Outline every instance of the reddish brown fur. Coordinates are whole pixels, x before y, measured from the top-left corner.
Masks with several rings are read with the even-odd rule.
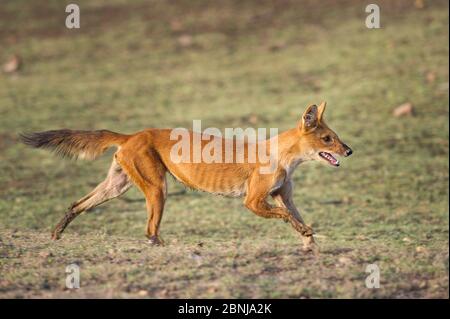
[[[124,135],[107,131],[96,131],[92,132],[63,130],[38,133],[23,136],[26,144],[38,147],[51,148],[64,155],[77,156],[83,154],[89,158],[95,158],[107,148],[114,145],[119,146],[106,179],[90,193],[72,205],[66,215],[55,228],[52,237],[56,240],[72,220],[81,213],[122,194],[134,183],[141,191],[146,199],[148,218],[146,233],[152,244],[161,244],[159,228],[167,195],[166,173],[168,172],[188,187],[212,193],[237,196],[245,196],[244,203],[249,210],[264,218],[280,218],[291,224],[302,236],[306,248],[311,249],[315,246],[312,229],[305,224],[292,199],[292,174],[297,165],[307,160],[322,160],[318,155],[319,150],[346,156],[350,155],[351,151],[325,123],[322,116],[327,104],[323,103],[318,107],[312,105],[308,107],[297,127],[280,134],[278,138],[277,168],[272,174],[261,174],[259,169],[262,165],[259,161],[249,164],[245,152],[245,163],[174,163],[170,157],[171,149],[177,141],[170,139],[170,129],[148,129],[132,135]],[[278,205],[274,207],[268,203],[268,197],[272,197]],[[246,142],[244,150],[248,151],[249,146]],[[202,141],[203,148],[209,141]],[[189,132],[191,140],[195,133]],[[237,150],[233,148],[235,155]]]
[[[106,130],[89,131],[71,130],[65,129],[63,130],[54,130],[42,132],[30,133],[25,133],[20,136],[23,143],[32,147],[41,148],[47,148],[52,150],[64,157],[90,159],[95,159],[100,155],[108,148],[115,145],[117,146],[127,141],[128,136],[126,135],[116,133]]]

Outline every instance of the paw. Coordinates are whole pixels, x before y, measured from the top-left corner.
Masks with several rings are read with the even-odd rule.
[[[316,243],[313,236],[312,235],[310,236],[302,237],[303,245],[302,250],[303,252],[312,254],[316,256],[318,256],[320,251],[319,247]]]
[[[149,236],[148,243],[153,246],[163,246],[164,244],[164,242],[157,236]]]
[[[315,242],[308,242],[310,243],[304,242],[303,246],[301,249],[302,252],[306,254],[309,254],[315,256],[319,256],[320,252],[320,248],[319,247]]]
[[[55,231],[57,230],[53,231],[51,235],[51,239],[54,241],[59,240],[61,238],[61,234],[57,231]]]

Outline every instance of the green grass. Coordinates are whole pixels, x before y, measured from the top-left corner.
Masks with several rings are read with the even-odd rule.
[[[81,30],[67,30],[64,26],[65,2],[5,1],[0,8],[0,62],[17,52],[24,59],[23,68],[16,74],[0,74],[0,297],[257,297],[278,298],[345,297],[448,298],[449,178],[448,1],[426,1],[423,9],[414,8],[413,1],[380,1],[382,29],[370,30],[364,26],[366,2],[348,1],[318,6],[315,2],[225,1],[205,3],[201,1],[132,1],[78,1],[81,9]],[[295,174],[295,201],[307,222],[315,228],[321,251],[319,258],[301,253],[299,236],[284,222],[261,219],[245,209],[239,199],[228,199],[190,191],[170,180],[169,196],[161,228],[166,247],[148,247],[144,237],[146,214],[142,195],[135,189],[74,221],[61,241],[51,243],[49,233],[69,204],[91,190],[106,175],[111,153],[94,162],[62,160],[46,152],[29,149],[17,142],[18,132],[60,128],[103,129],[129,133],[148,127],[190,127],[193,119],[202,119],[202,127],[277,127],[281,130],[293,127],[307,104],[328,100],[327,118],[330,125],[355,151],[337,170],[315,163],[300,165]],[[81,289],[72,292],[64,288],[66,266],[74,261],[81,266]],[[367,289],[364,284],[366,265],[376,263],[381,271],[381,289]],[[416,116],[399,118],[392,117],[392,108],[409,101],[415,106]],[[180,35],[192,36],[192,44],[186,47],[178,43]],[[435,80],[426,80],[431,72]]]

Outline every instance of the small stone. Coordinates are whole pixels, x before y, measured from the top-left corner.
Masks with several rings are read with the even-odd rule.
[[[19,70],[22,64],[22,59],[16,54],[10,57],[10,58],[3,66],[3,72],[8,73],[13,73]]]
[[[218,291],[217,287],[213,287],[215,286],[211,287],[210,286],[207,290],[209,294],[214,293]]]
[[[199,252],[192,252],[194,253],[190,253],[189,256],[192,259],[198,263],[200,263],[202,260],[203,259]]]
[[[422,246],[417,246],[416,248],[416,252],[419,253],[426,253],[428,251],[426,247]]]
[[[181,22],[178,20],[172,20],[170,23],[170,27],[173,32],[179,32],[183,30],[183,26]]]
[[[352,263],[352,260],[348,257],[339,257],[338,260],[339,263],[343,265],[348,265]]]
[[[397,107],[393,110],[393,114],[395,117],[410,116],[414,115],[414,110],[412,104],[408,102],[409,103],[405,103]]]
[[[54,255],[50,252],[46,251],[41,251],[38,255],[40,256],[38,257],[44,258],[48,258],[53,256]]]
[[[248,119],[248,121],[249,123],[255,125],[253,124],[257,124],[258,120],[258,116],[254,114],[251,114]]]
[[[426,81],[431,84],[432,83],[434,83],[436,79],[436,74],[434,72],[430,71],[428,73],[427,71],[425,78],[426,76]]]
[[[148,291],[144,290],[139,290],[138,293],[139,296],[143,297],[148,296],[149,292],[148,294]]]
[[[182,47],[188,47],[192,46],[193,43],[192,36],[188,35],[181,35],[178,39],[178,44]]]
[[[414,5],[417,9],[423,9],[425,6],[424,0],[415,0]]]
[[[418,288],[424,289],[428,287],[428,282],[426,281],[421,281],[418,286],[420,287]]]

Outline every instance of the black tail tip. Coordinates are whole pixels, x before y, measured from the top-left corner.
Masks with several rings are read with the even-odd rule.
[[[26,145],[31,147],[38,148],[44,146],[48,141],[44,134],[37,132],[21,132],[23,133],[19,133],[19,141]]]
[[[22,132],[18,134],[19,140],[19,141],[24,144],[30,146],[35,146],[35,142],[36,140],[34,136],[34,133],[30,132]]]

